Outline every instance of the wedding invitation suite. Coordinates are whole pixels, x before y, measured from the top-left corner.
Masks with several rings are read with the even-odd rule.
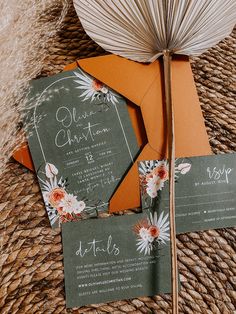
[[[176,207],[176,223],[177,233],[183,233],[193,231],[230,227],[236,226],[236,154],[224,154],[216,155],[177,159],[175,167],[176,174],[175,179],[176,183],[175,187],[176,193],[175,199]],[[168,163],[164,160],[160,161],[156,160],[154,161],[144,161],[139,163],[139,172],[141,189],[142,205],[143,209],[163,210],[165,213],[169,213]]]
[[[105,85],[85,73],[78,67],[77,70],[65,72],[49,78],[44,78],[33,81],[27,106],[26,127],[29,145],[45,204],[52,227],[57,227],[63,222],[73,221],[78,219],[96,216],[98,211],[107,209],[108,201],[125,173],[132,164],[139,149],[129,116],[125,100],[119,95]]]
[[[138,297],[143,296],[151,296],[161,293],[167,293],[171,292],[171,281],[169,229],[169,218],[168,214],[160,213],[155,213],[147,211],[142,214],[125,215],[117,217],[112,217],[101,219],[92,219],[79,222],[69,222],[62,225],[63,248],[66,300],[67,307],[78,307],[84,305]]]
[[[33,82],[29,94],[25,121],[29,145],[46,208],[52,227],[62,226],[66,303],[68,308],[77,307],[84,305],[171,292],[171,275],[169,221],[169,169],[167,160],[152,160],[139,162],[138,165],[143,213],[98,219],[99,211],[106,210],[110,199],[126,172],[134,162],[139,150],[125,100],[104,84],[77,68],[73,71],[64,72],[51,78],[40,79]],[[180,158],[175,161],[176,217],[177,233],[235,226],[236,222],[236,154],[228,154],[186,158]],[[93,218],[79,221],[84,218]]]

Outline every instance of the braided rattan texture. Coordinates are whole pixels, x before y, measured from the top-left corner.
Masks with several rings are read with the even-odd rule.
[[[1,278],[0,283],[0,314],[28,313],[112,313],[116,314],[127,313],[133,314],[150,313],[166,314],[171,312],[171,298],[167,295],[157,296],[152,298],[146,297],[136,299],[89,306],[78,309],[66,311],[65,306],[62,247],[60,233],[51,230],[46,214],[35,175],[11,160],[7,166],[3,175],[0,179],[0,246],[1,250],[0,263]],[[178,236],[178,260],[182,286],[180,294],[180,313],[193,314],[203,313],[210,314],[228,314],[236,313],[236,228],[185,234]],[[212,148],[215,153],[236,151],[236,117],[235,92],[235,32],[229,38],[200,57],[192,60],[192,66],[209,137]],[[71,7],[65,20],[61,31],[56,38],[54,46],[50,48],[42,75],[52,75],[62,70],[65,65],[79,58],[101,55],[105,52],[89,39],[84,33],[72,7]]]

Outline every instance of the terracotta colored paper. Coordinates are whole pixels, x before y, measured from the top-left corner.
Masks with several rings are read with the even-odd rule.
[[[33,163],[29,149],[27,142],[24,142],[19,149],[15,150],[13,154],[13,158],[21,164],[32,171],[34,171],[34,167]]]
[[[137,161],[143,160],[162,159],[167,156],[166,143],[166,130],[164,110],[162,78],[160,60],[148,65],[138,63],[113,55],[105,56],[87,59],[83,59],[66,67],[65,70],[71,70],[79,65],[84,70],[116,91],[125,97],[134,104],[138,106],[136,111],[133,105],[129,104],[129,111],[139,144],[142,148]],[[193,77],[190,64],[188,59],[179,58],[173,60],[172,67],[172,89],[175,114],[176,150],[176,157],[187,157],[208,155],[212,154],[208,139]],[[137,162],[135,162],[117,189],[110,201],[109,212],[114,212],[136,207],[140,207],[140,199],[138,169]],[[147,138],[145,136],[138,109],[141,111]]]

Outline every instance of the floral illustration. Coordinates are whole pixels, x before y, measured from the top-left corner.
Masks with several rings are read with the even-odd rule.
[[[66,194],[62,199],[59,204],[59,209],[62,209],[62,213],[63,211],[66,213],[71,214],[76,213],[74,214],[79,214],[85,209],[86,205],[84,201],[78,201],[76,196],[75,196],[72,194]]]
[[[144,255],[150,255],[153,250],[157,250],[161,244],[165,245],[168,240],[169,242],[169,222],[168,218],[169,216],[167,213],[164,217],[164,212],[162,212],[158,219],[156,211],[154,214],[150,213],[147,217],[141,220],[135,225],[133,229],[137,237],[137,249],[140,253],[144,253]]]
[[[58,170],[53,164],[49,163],[47,163],[45,167],[46,177],[48,178],[52,178],[58,174]]]
[[[70,221],[74,221],[83,218],[82,215],[88,214],[90,211],[96,212],[96,206],[90,206],[87,204],[85,199],[78,200],[76,196],[71,193],[67,192],[68,181],[60,177],[58,180],[58,174],[59,172],[55,165],[50,163],[46,163],[45,169],[45,173],[46,179],[38,178],[41,182],[42,188],[42,193],[51,224],[53,225],[55,224],[59,226],[62,223]]]
[[[104,101],[105,103],[110,102],[113,104],[118,103],[118,101],[117,97],[120,97],[115,92],[110,89],[104,84],[96,79],[85,73],[81,71],[81,73],[75,72],[74,73],[78,78],[79,79],[74,81],[79,84],[79,86],[75,88],[82,90],[83,91],[80,97],[82,97],[84,101],[90,99],[93,101],[95,100]]]
[[[191,164],[187,163],[180,163],[176,168],[175,170],[178,174],[178,172],[182,174],[183,175],[187,173],[191,170]]]
[[[139,163],[140,182],[142,195],[147,194],[152,200],[158,196],[158,191],[161,191],[165,185],[165,183],[169,178],[169,173],[168,164],[166,160],[160,160],[162,161],[154,160],[149,161],[145,161]],[[191,169],[191,163],[180,163],[175,165],[175,180],[179,179],[179,174],[184,175],[188,173]],[[179,161],[177,159],[176,163]]]
[[[152,161],[140,162],[139,166],[140,178],[141,186],[143,190],[143,192],[147,193],[151,198],[156,198],[157,196],[157,192],[163,188],[165,183],[165,181],[167,181],[169,177],[169,173],[167,161],[162,160],[164,161]]]

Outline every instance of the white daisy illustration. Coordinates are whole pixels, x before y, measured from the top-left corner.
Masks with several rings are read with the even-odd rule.
[[[82,90],[83,91],[80,97],[84,98],[83,101],[90,99],[93,101],[100,98],[102,96],[105,101],[110,102],[114,104],[118,102],[117,97],[119,97],[115,92],[110,90],[106,85],[96,79],[85,73],[81,71],[81,73],[77,72],[73,72],[78,78],[79,79],[74,81],[79,84],[79,86],[75,88]]]
[[[155,174],[148,178],[147,179],[147,186],[146,190],[148,195],[152,198],[158,197],[157,196],[157,192],[162,189],[164,185],[164,181],[160,179],[161,178],[157,175]]]
[[[78,201],[78,204],[76,205],[78,205],[74,212],[76,213],[74,214],[80,214],[86,207],[86,205],[84,201]]]
[[[134,227],[134,232],[138,235],[137,244],[137,249],[140,253],[144,253],[144,255],[150,255],[151,251],[153,251],[158,245],[162,244],[166,244],[167,241],[169,241],[169,228],[168,213],[164,217],[164,212],[162,212],[158,219],[156,211],[152,216],[151,212],[148,217],[138,222]]]
[[[153,215],[150,212],[149,219],[150,225],[151,225],[149,229],[150,234],[154,237],[157,242],[162,242],[160,243],[166,244],[166,241],[169,241],[170,236],[169,235],[169,219],[168,221],[169,214],[166,214],[164,217],[164,210],[160,215],[158,219],[156,211]]]
[[[142,227],[139,232],[139,237],[141,238],[137,240],[137,249],[140,253],[144,252],[145,255],[150,255],[151,252],[153,248],[153,246],[152,244],[154,240],[154,237],[151,236],[148,229]]]
[[[63,198],[59,204],[59,208],[60,206],[62,208],[64,213],[68,213],[71,214],[73,213],[78,214],[82,212],[85,207],[85,203],[82,201],[78,201],[76,196],[75,196],[72,194],[66,194],[64,198]]]

